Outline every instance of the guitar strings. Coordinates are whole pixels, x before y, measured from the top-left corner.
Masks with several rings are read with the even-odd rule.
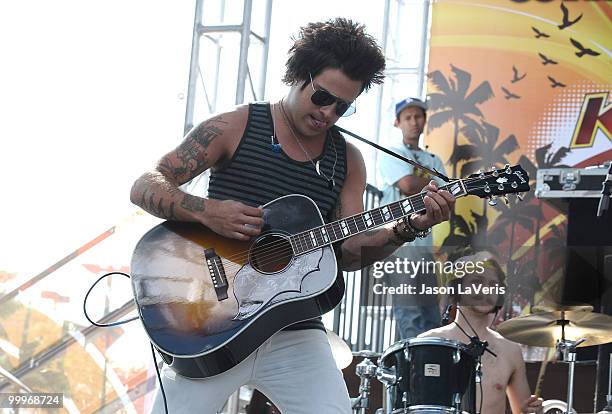
[[[262,255],[257,255],[258,267],[262,267],[278,261],[282,261],[295,256],[293,249],[289,241],[285,239],[278,241],[271,242],[257,247],[262,251]],[[240,252],[232,256],[228,256],[225,260],[232,262],[236,260],[247,261],[250,251],[251,250]],[[227,269],[240,268],[244,265],[233,263],[231,263],[223,266]],[[311,250],[302,253],[302,254],[315,251],[320,248],[332,245],[329,243],[318,247],[316,247]],[[480,187],[473,187],[471,190],[483,189],[487,186],[482,186]],[[278,256],[281,252],[284,256]],[[472,179],[472,181],[476,181],[478,179]]]
[[[233,256],[229,256],[225,259],[232,260],[242,260],[248,257],[249,250],[248,251],[238,252]],[[285,240],[281,241],[275,241],[260,245],[259,247],[260,249],[265,247],[274,245],[278,243],[285,244]],[[482,178],[467,178],[463,180],[464,185],[468,185],[473,182],[482,180]],[[440,188],[443,189],[448,189],[448,187],[454,183],[449,183]],[[305,232],[301,232],[290,236],[293,237],[306,233]],[[485,186],[481,187],[475,187],[469,190],[476,190],[481,188],[485,188]],[[420,192],[419,194],[426,194],[426,192]],[[349,219],[348,217],[343,220]],[[360,214],[354,215],[356,216]]]
[[[260,255],[258,255],[258,259],[266,259],[284,250],[293,252],[293,248],[287,249],[286,248],[290,243],[286,239],[282,239],[284,240],[269,242],[269,243],[258,246],[258,249],[263,253]],[[247,259],[249,255],[251,250],[239,252],[234,255],[226,257],[225,259],[232,262],[237,260],[244,261],[248,261]],[[482,186],[480,187],[474,187],[470,189],[473,190],[482,189],[487,186]],[[313,249],[309,251],[313,251],[324,246],[320,246]],[[476,181],[479,179],[473,179],[470,181]],[[272,261],[268,261],[267,264],[272,263]],[[243,265],[238,265],[236,266],[240,267]],[[325,245],[332,244],[330,243]]]
[[[231,256],[225,258],[231,261],[242,260],[247,258],[251,250],[239,252]],[[286,244],[286,239],[281,241],[274,241],[263,244],[259,246],[260,249],[268,246],[272,246],[278,244]],[[307,232],[301,232],[291,236],[292,237],[298,236]],[[463,183],[468,183],[470,179],[465,179]],[[441,189],[447,189],[445,184]],[[419,194],[426,194],[426,192],[420,192]],[[350,217],[348,217],[340,220],[345,220]],[[471,180],[477,180],[476,178]],[[412,198],[417,195],[413,195]],[[326,226],[323,225],[319,227]],[[356,216],[360,214],[354,215]]]

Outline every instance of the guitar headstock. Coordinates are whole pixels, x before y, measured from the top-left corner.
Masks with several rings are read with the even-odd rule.
[[[487,198],[514,193],[519,193],[526,192],[530,190],[528,173],[519,165],[510,166],[508,163],[504,168],[493,168],[489,171],[478,172],[471,175],[463,180],[467,193],[471,195],[475,195],[482,198]]]

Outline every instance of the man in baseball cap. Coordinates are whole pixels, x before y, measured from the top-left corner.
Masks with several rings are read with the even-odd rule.
[[[425,116],[428,109],[428,104],[417,98],[409,97],[396,103],[395,108],[395,114],[397,119],[402,110],[408,107],[417,107],[422,109]]]
[[[416,162],[445,174],[444,165],[439,157],[419,147],[419,141],[426,123],[427,103],[417,98],[409,97],[396,103],[394,125],[402,134],[402,143],[388,149]],[[383,154],[379,159],[379,170],[382,181],[382,193],[381,206],[397,201],[402,198],[418,193],[433,179],[439,185],[443,184],[442,180],[436,177],[432,177],[426,172],[387,154]],[[412,338],[423,332],[439,326],[440,316],[436,295],[405,295],[395,294],[392,298],[394,317],[402,339]],[[402,260],[407,259],[415,262],[433,260],[432,248],[433,238],[430,232],[425,238],[418,238],[408,246],[400,248],[394,255]],[[423,285],[430,287],[437,286],[436,275],[419,273],[415,276],[399,275],[388,275],[389,285],[402,284],[410,284],[415,286],[416,292],[420,292]]]

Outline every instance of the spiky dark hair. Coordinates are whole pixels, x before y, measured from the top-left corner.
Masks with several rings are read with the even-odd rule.
[[[365,32],[365,26],[344,18],[336,18],[323,22],[310,23],[301,28],[298,37],[293,37],[294,44],[288,52],[289,56],[286,65],[286,71],[282,81],[289,85],[309,81],[309,72],[314,77],[326,68],[340,69],[350,80],[361,81],[363,86],[362,91],[367,90],[374,84],[381,84],[384,78],[385,58],[374,38]]]

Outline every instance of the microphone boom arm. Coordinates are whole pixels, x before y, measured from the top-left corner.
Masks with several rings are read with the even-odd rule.
[[[386,153],[399,159],[431,174],[441,179],[446,182],[456,181],[456,179],[449,179],[448,177],[434,169],[431,169],[422,165],[417,162],[404,157],[379,145],[345,129],[337,125],[333,127],[339,131],[359,140],[372,146],[377,149]]]

